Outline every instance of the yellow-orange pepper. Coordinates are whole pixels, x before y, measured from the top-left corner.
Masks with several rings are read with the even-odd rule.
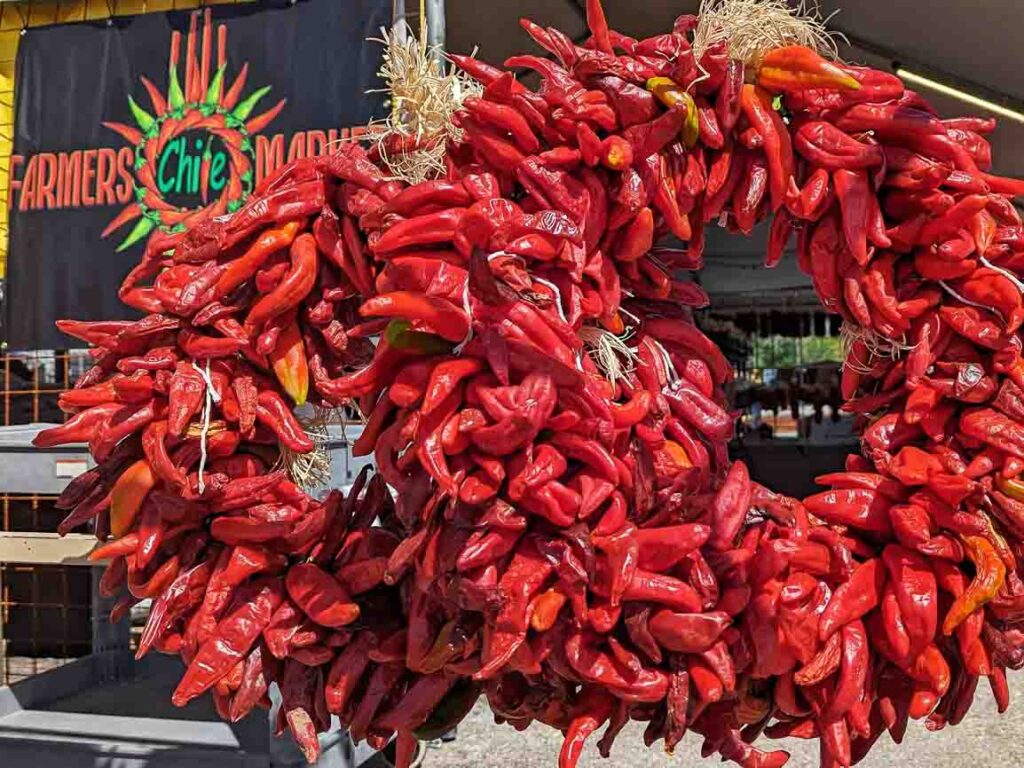
[[[695,147],[699,139],[699,118],[696,104],[692,96],[671,78],[665,77],[654,77],[647,80],[646,89],[652,93],[668,108],[682,108],[686,110],[686,117],[682,132],[683,143],[689,148]]]
[[[675,463],[678,466],[685,469],[693,466],[691,461],[684,447],[678,443],[667,439],[664,445],[664,451]]]
[[[270,360],[275,375],[285,391],[297,405],[302,405],[306,402],[309,386],[309,370],[305,351],[297,320],[293,320],[282,329],[276,344],[270,355]]]
[[[554,624],[562,607],[567,599],[566,595],[558,589],[552,588],[534,598],[531,605],[531,627],[538,632],[544,632],[550,629]]]
[[[140,459],[126,469],[116,482],[111,490],[110,522],[112,535],[116,538],[124,536],[131,528],[148,493],[156,485],[156,477],[146,459]]]
[[[962,595],[955,599],[944,620],[942,630],[945,635],[949,635],[972,613],[994,598],[1005,581],[1006,569],[994,546],[983,536],[964,536],[963,540],[967,553],[975,567],[975,577]]]
[[[813,89],[829,88],[839,90],[859,90],[861,86],[857,80],[837,65],[828,61],[806,46],[792,45],[774,49],[765,54],[761,61],[757,74],[757,85],[770,91],[782,93]]]
[[[997,489],[1014,500],[1024,502],[1024,482],[1016,479],[997,477],[995,483]]]

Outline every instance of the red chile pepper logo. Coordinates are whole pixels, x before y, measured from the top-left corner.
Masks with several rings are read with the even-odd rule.
[[[157,231],[172,232],[183,230],[199,219],[235,212],[253,189],[255,154],[252,139],[278,115],[287,101],[283,99],[269,110],[254,115],[258,103],[269,93],[269,86],[245,94],[248,64],[244,64],[231,83],[227,86],[226,27],[220,24],[216,31],[216,69],[211,68],[213,38],[210,12],[206,12],[201,36],[197,34],[198,14],[194,14],[187,38],[182,86],[179,71],[181,32],[172,32],[166,96],[145,76],[140,77],[152,107],[149,111],[129,96],[128,100],[135,125],[113,122],[103,123],[134,146],[134,200],[104,229],[103,238],[135,222],[116,250],[123,251]]]

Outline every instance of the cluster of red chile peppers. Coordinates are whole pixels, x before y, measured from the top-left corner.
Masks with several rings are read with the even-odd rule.
[[[603,726],[602,755],[628,720],[646,721],[645,741],[672,750],[688,729],[704,737],[704,749],[750,768],[780,767],[789,755],[753,746],[759,736],[817,738],[824,768],[855,763],[886,730],[899,742],[910,717],[938,730],[963,718],[983,677],[1006,708],[1006,669],[1024,665],[1024,587],[1018,565],[1024,546],[1024,384],[1021,342],[1024,229],[1011,201],[1024,184],[988,174],[990,120],[944,120],[891,74],[829,62],[798,46],[769,51],[755,67],[731,59],[724,43],[695,56],[689,39],[697,19],[681,16],[670,33],[639,41],[610,31],[595,0],[587,3],[592,38],[581,47],[557,30],[522,24],[550,57],[516,56],[505,65],[540,74],[539,89],[470,57],[450,58],[484,87],[457,116],[465,140],[448,148],[446,177],[411,186],[387,178],[374,154],[350,143],[330,157],[297,161],[265,181],[242,210],[154,240],[120,295],[148,315],[136,322],[62,322],[64,331],[93,345],[95,365],[61,401],[69,422],[39,435],[39,446],[87,440],[98,466],[72,482],[58,504],[71,512],[61,530],[93,523],[107,564],[102,589],[119,597],[115,614],[148,597],[154,604],[138,650],[179,654],[188,667],[172,699],[180,705],[210,690],[222,716],[235,721],[266,702],[269,683],[282,689],[281,729],[289,727],[312,761],[333,713],[360,739],[380,748],[397,733],[399,765],[409,762],[415,741],[449,730],[483,694],[498,719],[521,729],[538,720],[566,734],[558,765],[574,767],[586,739]],[[820,481],[832,489],[799,502],[766,491],[726,455],[734,421],[722,395],[731,367],[691,319],[706,297],[677,273],[700,268],[704,227],[715,222],[744,233],[772,218],[768,265],[778,262],[791,236],[823,302],[854,330],[842,384],[848,410],[858,414],[864,453]],[[376,474],[361,474],[351,492],[314,500],[288,479],[281,457],[314,449],[291,409],[307,400],[328,407],[357,404],[368,419],[354,452],[375,455]],[[594,363],[593,347],[614,334],[628,341],[617,366]],[[667,233],[686,244],[680,251],[654,246]]]

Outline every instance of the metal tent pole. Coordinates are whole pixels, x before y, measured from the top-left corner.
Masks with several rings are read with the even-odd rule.
[[[424,0],[425,19],[427,26],[427,38],[429,46],[443,48],[446,40],[446,28],[445,5],[444,0]]]
[[[405,26],[398,23],[406,19],[406,5],[405,0],[392,0],[393,5],[392,20],[392,27],[398,31],[404,42],[405,34]]]

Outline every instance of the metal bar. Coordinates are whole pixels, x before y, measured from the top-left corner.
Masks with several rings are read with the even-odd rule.
[[[4,409],[4,416],[2,424],[7,427],[11,422],[11,389],[11,360],[10,356],[4,356],[3,360],[4,364],[4,389],[3,393]]]
[[[393,0],[392,26],[402,43],[406,41],[408,28],[406,24],[401,22],[406,22],[406,5],[405,0]]]
[[[97,564],[88,560],[88,555],[97,544],[95,537],[87,534],[69,534],[63,537],[53,533],[27,532],[0,532],[0,563],[72,565],[81,566],[89,566]]]
[[[32,674],[38,673],[38,660],[41,655],[39,647],[40,639],[39,614],[38,616],[40,598],[39,593],[39,569],[32,569],[30,577],[31,591],[31,595],[29,608],[31,628],[30,644],[32,663]]]
[[[8,603],[7,596],[5,591],[6,587],[3,577],[3,569],[0,567],[0,685],[7,685],[9,681],[8,671],[7,667],[8,663],[6,635],[4,629],[4,606]]]
[[[446,27],[445,4],[444,0],[425,0],[425,20],[427,27],[427,41],[430,48],[444,49],[446,37]]]

